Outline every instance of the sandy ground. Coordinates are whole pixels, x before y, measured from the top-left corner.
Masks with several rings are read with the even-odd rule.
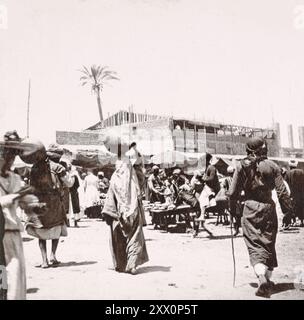
[[[27,269],[27,299],[145,299],[197,299],[201,300],[208,299],[262,299],[254,295],[257,285],[257,281],[250,266],[247,251],[242,237],[238,236],[234,241],[236,261],[236,286],[233,288],[233,269],[230,232],[229,226],[215,226],[215,220],[212,218],[207,220],[208,225],[217,238],[210,240],[205,232],[200,233],[198,238],[193,239],[190,233],[169,233],[159,230],[154,230],[153,226],[149,225],[144,229],[150,261],[139,268],[139,273],[134,276],[113,271],[112,266],[112,260],[109,248],[109,230],[107,225],[99,220],[83,219],[79,224],[80,228],[69,228],[69,235],[65,238],[61,238],[58,250],[58,259],[63,263],[57,268],[42,269],[35,266],[40,264],[40,252],[38,246],[38,240],[24,234],[24,245]],[[304,290],[293,284],[300,270],[304,272],[304,228],[295,228],[287,232],[278,234],[277,249],[279,265],[274,274],[273,279],[276,285],[270,299],[304,299]]]

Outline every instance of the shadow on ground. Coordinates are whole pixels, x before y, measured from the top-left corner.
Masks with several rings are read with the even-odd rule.
[[[72,261],[68,262],[62,262],[56,267],[65,267],[80,266],[96,264],[98,262],[96,261],[85,261],[79,262]]]
[[[31,294],[36,293],[39,291],[39,288],[28,288],[27,290],[27,294]]]
[[[272,295],[292,290],[296,290],[295,289],[294,283],[276,283],[272,289],[271,290],[270,294]],[[250,286],[254,288],[258,288],[258,284],[256,283],[250,283]]]
[[[170,272],[171,270],[171,266],[168,267],[164,266],[146,266],[148,267],[143,267],[138,269],[138,274],[154,272]]]
[[[212,235],[214,236],[210,239],[213,240],[222,240],[231,239],[231,235],[222,235],[216,236],[218,235]],[[233,237],[234,239],[238,238],[242,238],[244,236],[240,235],[235,236]]]
[[[272,294],[276,294],[287,291],[291,290],[295,290],[295,288],[294,283],[278,283],[272,288],[271,293]]]

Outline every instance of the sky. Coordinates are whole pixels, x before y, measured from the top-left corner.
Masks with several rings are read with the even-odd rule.
[[[282,143],[287,144],[286,126],[290,123],[294,125],[295,145],[298,145],[296,126],[304,125],[304,26],[304,0],[254,0],[51,0],[0,0],[0,107],[1,133],[9,129],[17,129],[21,135],[26,135],[26,123],[28,83],[31,78],[30,121],[30,136],[38,137],[46,143],[55,142],[55,130],[80,131],[98,122],[98,111],[95,97],[88,87],[81,87],[79,69],[83,66],[99,65],[106,66],[117,72],[120,80],[109,83],[102,93],[103,111],[106,116],[133,104],[134,111],[215,121],[251,126],[270,127],[275,120],[281,123]],[[3,18],[4,10],[6,14],[5,25]]]

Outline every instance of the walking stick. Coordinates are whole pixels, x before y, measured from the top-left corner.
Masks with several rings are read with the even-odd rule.
[[[233,218],[230,211],[228,211],[229,213],[230,219],[230,223],[231,239],[232,254],[233,262],[233,286],[235,289],[236,275],[236,267],[235,256],[234,243],[233,226]]]

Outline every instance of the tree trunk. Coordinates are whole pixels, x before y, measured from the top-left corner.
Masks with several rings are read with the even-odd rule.
[[[103,125],[103,117],[102,108],[100,96],[100,92],[99,90],[96,92],[97,96],[97,101],[99,113],[100,120],[102,127]]]

